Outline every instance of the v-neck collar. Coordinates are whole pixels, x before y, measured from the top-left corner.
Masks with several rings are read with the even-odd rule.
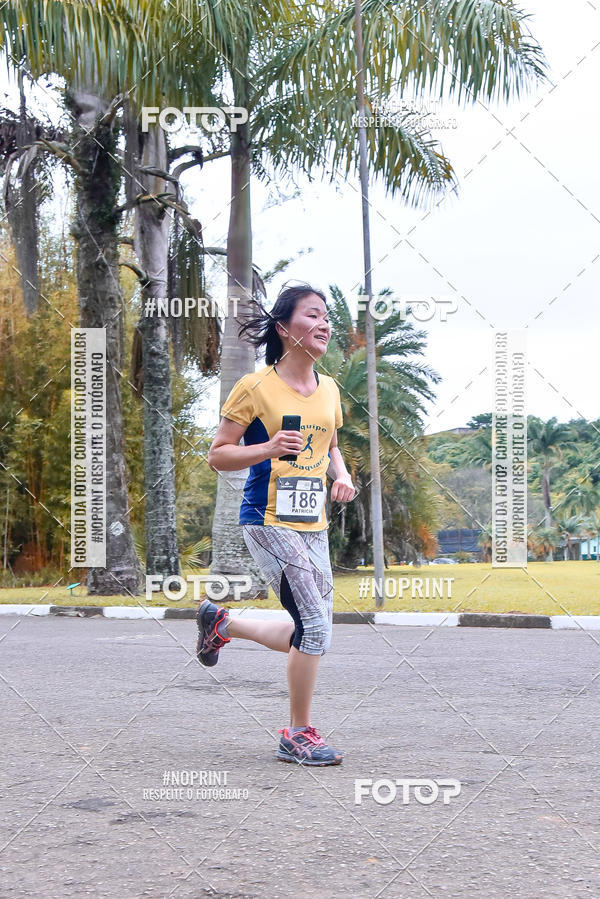
[[[279,381],[296,397],[305,401],[311,400],[320,389],[321,383],[318,373],[314,372],[317,382],[317,386],[313,392],[308,396],[301,393],[289,385],[281,375],[276,371],[275,364],[273,364],[272,369]]]

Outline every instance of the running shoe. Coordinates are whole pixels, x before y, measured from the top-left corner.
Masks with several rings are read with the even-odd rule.
[[[301,764],[315,766],[336,765],[342,763],[342,754],[337,750],[327,745],[314,727],[308,726],[306,728],[291,735],[289,726],[277,731],[282,734],[277,753],[277,759],[288,762],[296,762]]]
[[[226,609],[207,600],[199,607],[196,617],[199,632],[196,653],[199,660],[204,666],[212,667],[217,664],[219,651],[231,639],[227,636],[226,625],[229,616]]]

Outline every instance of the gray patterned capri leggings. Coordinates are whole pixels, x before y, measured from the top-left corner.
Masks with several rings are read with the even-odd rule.
[[[333,613],[333,580],[330,561],[327,529],[316,531],[299,531],[281,526],[265,525],[243,525],[243,534],[248,550],[285,609],[289,612],[295,624],[295,629],[290,639],[290,645],[305,653],[323,655],[331,644]]]

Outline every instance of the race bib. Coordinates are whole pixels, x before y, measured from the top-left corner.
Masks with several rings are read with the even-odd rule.
[[[319,522],[327,493],[321,478],[301,477],[277,477],[276,482],[276,507],[275,511],[277,519],[281,521],[300,522]]]

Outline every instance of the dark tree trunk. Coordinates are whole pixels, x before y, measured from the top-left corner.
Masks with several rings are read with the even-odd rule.
[[[157,317],[156,307],[150,315],[145,314],[146,298],[167,297],[168,248],[170,217],[158,202],[144,202],[136,207],[135,251],[140,265],[146,277],[142,292],[142,314],[138,327],[142,337],[142,356],[144,419],[146,540],[146,573],[166,576],[180,574],[179,556],[176,529],[176,509],[169,332],[168,317]],[[156,127],[139,137],[143,142],[141,165],[163,170],[167,169],[167,149],[163,130]],[[153,195],[169,189],[163,180],[140,172],[138,188],[144,185],[145,192]]]
[[[38,247],[39,234],[38,229],[39,192],[35,178],[35,147],[21,158],[17,175],[13,182],[9,174],[6,189],[6,211],[9,224],[19,272],[26,314],[29,318],[37,311],[40,289],[38,263],[39,252]],[[16,143],[19,148],[30,145],[36,138],[35,123],[27,115],[22,73],[19,69],[20,114],[16,129]]]
[[[550,474],[549,469],[544,468],[542,476],[542,491],[545,510],[545,528],[549,530],[552,526],[550,488]],[[551,547],[546,557],[546,561],[553,561],[553,552]]]
[[[240,124],[231,137],[231,204],[227,246],[228,296],[237,298],[237,316],[234,316],[235,306],[228,301],[228,313],[225,323],[222,346],[220,401],[222,405],[237,379],[255,369],[255,350],[247,341],[238,339],[238,327],[252,298],[252,234],[250,192],[250,123]],[[266,596],[268,592],[257,568],[245,545],[238,519],[244,484],[248,474],[248,468],[237,472],[219,472],[212,535],[213,547],[211,573],[228,575],[249,572],[253,579],[253,595]],[[248,86],[238,67],[232,74],[234,85],[235,105],[247,107]]]
[[[542,476],[542,487],[543,499],[545,510],[545,528],[551,528],[552,524],[551,519],[551,509],[550,486],[550,479],[549,470],[544,469]]]
[[[87,582],[89,593],[93,595],[128,594],[137,595],[140,591],[143,574],[134,549],[130,526],[121,396],[121,371],[123,363],[123,305],[118,273],[118,219],[115,212],[121,177],[116,134],[111,121],[104,125],[100,120],[108,105],[93,94],[74,92],[69,95],[75,121],[73,136],[73,154],[81,170],[76,179],[76,216],[72,230],[77,240],[77,277],[81,327],[105,328],[107,353],[106,380],[106,487],[107,493],[106,568],[89,568]]]

